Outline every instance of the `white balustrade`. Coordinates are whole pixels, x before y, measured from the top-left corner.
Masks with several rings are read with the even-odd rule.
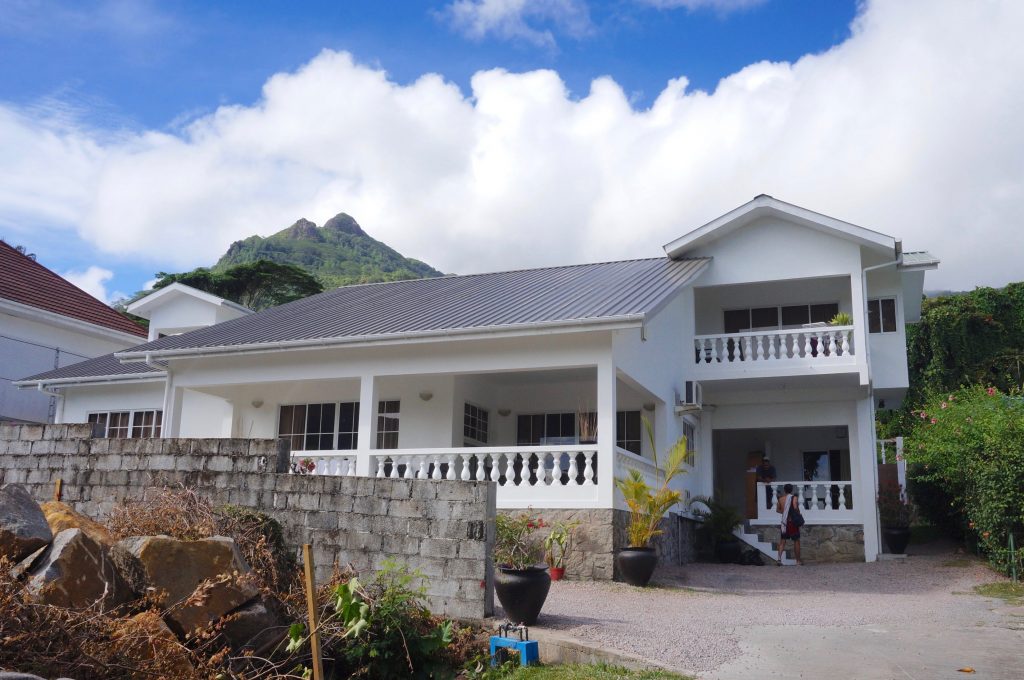
[[[761,364],[768,362],[788,362],[792,364],[815,364],[833,362],[852,362],[855,353],[852,344],[854,326],[824,326],[826,327],[771,331],[754,331],[738,333],[694,336],[695,363],[699,366],[711,366],[723,364],[738,365]]]
[[[292,452],[293,470],[312,475],[355,475],[357,457],[368,458],[368,475],[375,478],[495,481],[498,486],[497,504],[501,508],[553,507],[595,507],[598,499],[597,446],[587,445],[563,446],[489,447],[471,447],[436,449],[396,449],[392,450]],[[313,462],[313,469],[307,472],[299,467],[299,462],[307,459]]]
[[[821,524],[849,523],[860,519],[860,508],[856,507],[853,481],[778,481],[768,484],[757,482],[758,524],[780,524],[781,516],[776,510],[778,498],[785,493],[784,486],[790,483],[800,503],[801,512],[807,522]]]

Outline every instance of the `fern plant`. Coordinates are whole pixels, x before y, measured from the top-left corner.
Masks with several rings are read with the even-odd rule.
[[[853,320],[851,315],[846,312],[838,312],[829,322],[830,325],[835,326],[848,326],[853,325]]]
[[[672,507],[681,501],[682,495],[680,491],[669,488],[669,484],[675,476],[686,473],[683,465],[687,458],[687,440],[684,435],[670,448],[664,469],[659,468],[653,429],[649,420],[645,417],[643,423],[652,454],[654,464],[661,476],[659,487],[652,488],[639,470],[630,469],[628,477],[617,479],[615,483],[630,513],[630,520],[627,532],[629,547],[639,548],[648,547],[651,540],[662,532],[660,522],[665,513]]]

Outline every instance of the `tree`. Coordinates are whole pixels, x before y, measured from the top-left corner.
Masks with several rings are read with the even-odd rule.
[[[216,272],[204,267],[178,274],[162,272],[157,274],[158,279],[153,287],[155,291],[177,282],[235,302],[255,310],[260,310],[279,305],[322,292],[323,287],[318,280],[301,268],[293,265],[275,263],[268,260],[260,260],[253,262],[238,264]],[[137,295],[132,301],[139,299],[145,295]]]

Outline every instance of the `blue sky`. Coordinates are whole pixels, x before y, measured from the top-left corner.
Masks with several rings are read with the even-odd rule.
[[[933,111],[958,93],[941,84],[943,60],[994,40],[982,29],[1015,22],[977,13],[958,18],[956,3],[824,1],[750,0],[464,0],[421,2],[134,2],[128,0],[10,1],[0,15],[0,139],[10,151],[0,166],[0,237],[26,246],[57,272],[90,273],[75,279],[107,296],[135,291],[158,270],[175,271],[212,262],[229,242],[251,233],[271,234],[303,215],[320,223],[337,211],[350,211],[373,236],[445,270],[464,271],[656,253],[659,244],[765,190],[815,209],[881,229],[908,218],[930,184],[886,137],[911,138],[923,117],[898,121],[905,111]],[[525,222],[583,248],[558,247],[538,258],[534,244],[501,240]],[[812,186],[834,158],[850,169],[869,148],[885,144],[871,158],[880,168],[836,173],[828,187]],[[973,58],[981,74],[998,64],[1012,79],[1021,59],[1017,52]],[[639,213],[644,246],[619,231],[613,215]],[[570,185],[542,197],[546,167]],[[624,202],[607,205],[609,195],[639,176]],[[974,192],[1007,192],[1005,173]],[[967,123],[985,122],[1007,103],[994,102]],[[1010,180],[1007,204],[1017,195],[1017,164],[1009,157]],[[457,249],[469,233],[477,237],[472,261]],[[947,45],[934,39],[950,26],[965,34]],[[632,158],[625,149],[642,141],[651,144],[645,158]],[[666,200],[663,209],[645,207],[647,190]],[[902,183],[913,183],[898,206],[889,197]],[[910,103],[898,86],[920,83]],[[949,285],[969,282],[966,262]],[[924,46],[901,56],[893,45]],[[589,116],[610,126],[602,132],[585,120]],[[661,148],[665,150],[664,167],[651,165]],[[686,90],[668,85],[679,77],[689,80]],[[470,204],[456,213],[445,207],[464,200]],[[913,225],[899,234],[931,234]],[[999,9],[1016,21],[1012,2]],[[910,139],[907,147],[920,154],[921,141]],[[520,103],[531,124],[519,125]]]

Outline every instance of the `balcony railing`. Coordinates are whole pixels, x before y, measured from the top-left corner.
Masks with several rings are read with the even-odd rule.
[[[852,481],[779,481],[769,484],[757,483],[758,524],[779,524],[782,516],[776,511],[777,499],[782,495],[786,484],[792,484],[794,494],[798,497],[802,514],[807,522],[813,524],[832,524],[855,523],[860,521],[860,508],[854,506],[854,486]]]
[[[495,481],[498,486],[497,504],[502,508],[525,508],[529,506],[555,508],[596,507],[598,499],[597,446],[585,445],[558,446],[483,447],[375,450],[361,452],[349,451],[296,451],[291,454],[294,464],[306,459],[313,461],[312,474],[357,476],[357,459],[368,456],[368,474],[373,477],[411,479],[452,479],[484,481]]]
[[[728,334],[700,335],[694,336],[695,364],[700,365],[731,364],[736,366],[756,364],[760,367],[767,367],[771,362],[797,364],[826,364],[832,362],[852,361],[855,354],[853,343],[853,326],[830,326],[818,328],[805,328],[788,330],[756,331]]]

